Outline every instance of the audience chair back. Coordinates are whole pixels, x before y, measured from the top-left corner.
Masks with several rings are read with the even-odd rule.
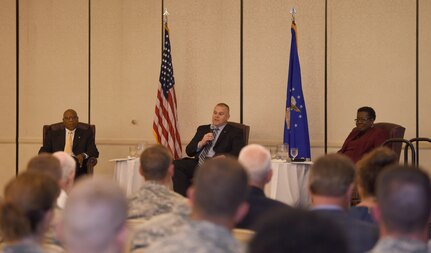
[[[243,124],[235,122],[229,122],[227,123],[242,130],[243,132],[243,136],[244,144],[247,145],[248,145],[250,129],[250,126]]]
[[[65,128],[63,122],[59,122],[54,124],[48,125],[44,125],[43,128],[43,141],[44,143],[48,131],[55,130],[60,130]],[[93,174],[94,170],[94,166],[96,166],[97,162],[97,158],[93,157],[89,157],[87,163],[88,174]],[[96,132],[95,125],[79,122],[77,126],[77,128],[82,129],[88,129],[90,128],[95,138]]]
[[[400,139],[404,138],[405,128],[399,125],[393,123],[381,122],[380,123],[376,123],[375,122],[374,127],[381,129],[388,133],[389,139],[399,138]],[[402,147],[402,143],[398,142],[389,142],[386,146],[394,151],[399,159]]]

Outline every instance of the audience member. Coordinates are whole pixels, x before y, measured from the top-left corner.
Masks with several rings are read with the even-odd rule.
[[[195,135],[187,146],[186,151],[187,155],[194,158],[187,158],[174,161],[175,172],[173,178],[174,190],[180,194],[186,197],[186,192],[191,183],[196,167],[201,164],[207,159],[216,156],[229,154],[227,155],[237,156],[244,145],[243,133],[242,130],[232,125],[228,124],[228,120],[230,116],[229,111],[229,106],[224,103],[220,103],[215,106],[212,117],[212,124],[199,126]]]
[[[241,165],[233,158],[221,158],[207,161],[197,171],[194,184],[187,192],[192,206],[192,212],[189,217],[172,213],[156,217],[143,225],[135,234],[131,245],[132,252],[157,252],[161,253],[170,252],[244,252],[243,246],[231,236],[231,230],[245,215],[248,209],[246,201],[247,189],[247,174]]]
[[[431,191],[430,180],[427,174],[420,169],[395,165],[383,171],[379,176],[377,182],[377,199],[378,205],[373,210],[376,219],[379,224],[381,237],[370,253],[427,253],[427,222],[428,224],[431,208]]]
[[[32,172],[42,173],[47,175],[51,177],[59,184],[62,177],[62,174],[60,162],[58,159],[51,154],[40,154],[30,159],[27,165],[27,171]]]
[[[287,252],[298,253],[344,253],[348,252],[348,248],[347,241],[343,232],[333,221],[326,219],[315,213],[303,210],[297,209],[288,210],[284,209],[278,209],[269,215],[265,216],[258,224],[256,233],[249,246],[249,253],[283,253]]]
[[[121,253],[123,251],[127,237],[126,221],[127,217],[127,200],[121,188],[110,180],[99,178],[84,178],[75,185],[67,201],[63,214],[62,229],[59,229],[60,236],[63,240],[67,253]]]
[[[369,107],[362,107],[358,109],[357,114],[355,121],[356,122],[356,126],[351,132],[346,139],[342,147],[338,152],[347,156],[355,163],[361,159],[363,155],[369,152],[375,148],[380,146],[385,141],[389,138],[388,134],[384,130],[374,127],[374,122],[376,118],[376,114],[373,108]]]
[[[53,178],[58,185],[60,189],[60,193],[57,198],[56,201],[57,204],[53,210],[53,214],[49,228],[44,235],[44,245],[56,245],[61,246],[61,244],[58,240],[55,234],[55,229],[59,219],[61,216],[61,211],[64,206],[66,195],[65,191],[63,187],[63,171],[62,165],[59,159],[55,156],[47,153],[43,153],[34,157],[28,162],[27,169],[28,173],[42,173]],[[76,166],[74,161],[71,157],[72,161],[72,166]]]
[[[60,182],[60,184],[61,192],[59,198],[57,200],[57,206],[62,209],[64,208],[67,198],[67,196],[70,192],[72,188],[74,182],[75,172],[75,168],[76,164],[73,158],[68,154],[62,151],[57,151],[52,155],[60,161],[60,164],[62,175]]]
[[[270,182],[272,176],[271,161],[271,153],[264,147],[257,144],[251,144],[242,149],[239,155],[238,160],[244,167],[248,173],[249,177],[249,194],[247,200],[249,207],[249,212],[241,222],[237,224],[238,228],[250,229],[254,230],[256,222],[261,218],[273,211],[276,208],[289,208],[286,204],[266,197],[264,192],[264,188],[267,183]]]
[[[174,209],[178,212],[183,212],[187,215],[190,211],[190,208],[187,199],[169,189],[171,185],[174,171],[172,156],[168,149],[161,145],[156,145],[146,149],[140,156],[140,174],[144,177],[145,181],[141,188],[134,196],[129,199],[129,219],[142,218],[147,220],[157,215],[172,212]]]
[[[393,151],[386,147],[378,147],[363,157],[357,164],[357,169],[356,184],[361,201],[355,206],[349,209],[349,216],[368,222],[375,223],[374,219],[372,216],[372,208],[376,205],[375,192],[377,177],[386,166],[396,164],[398,159],[396,155]]]
[[[364,252],[372,248],[378,239],[378,229],[375,225],[352,218],[347,215],[347,209],[350,202],[355,172],[354,165],[350,159],[340,154],[331,154],[319,158],[314,164],[311,169],[309,179],[309,186],[312,199],[313,211],[326,218],[332,220],[339,225],[339,226],[347,236],[348,240],[349,252],[355,253]]]
[[[52,153],[58,151],[63,151],[73,156],[77,160],[75,177],[78,177],[87,173],[87,162],[89,157],[98,157],[99,153],[95,144],[95,137],[91,129],[87,129],[77,128],[79,122],[79,118],[76,112],[72,109],[67,109],[63,115],[63,128],[56,130],[52,130],[48,131],[44,140],[43,146],[40,148],[39,153]]]
[[[0,204],[0,229],[4,242],[3,248],[0,251],[10,253],[20,253],[24,252],[33,253],[52,252],[44,249],[43,242],[43,236],[47,229],[51,221],[54,204],[59,192],[58,183],[51,177],[43,173],[29,172],[24,172],[9,182],[6,186],[4,192],[4,199]]]

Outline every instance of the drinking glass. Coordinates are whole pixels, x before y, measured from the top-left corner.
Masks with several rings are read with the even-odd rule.
[[[142,152],[143,152],[145,148],[145,144],[143,143],[141,143],[137,145],[136,148],[136,155],[139,156],[140,156]]]
[[[129,154],[128,158],[133,158],[137,157],[137,150],[136,146],[129,146]]]
[[[286,144],[282,144],[278,146],[277,154],[277,158],[282,160],[286,161],[288,157],[288,145]]]
[[[298,148],[290,148],[290,154],[292,158],[292,160],[296,160],[295,159],[298,154]]]

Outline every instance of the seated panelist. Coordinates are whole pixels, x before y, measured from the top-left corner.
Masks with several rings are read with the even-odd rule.
[[[202,125],[198,127],[195,135],[187,146],[186,151],[187,155],[194,158],[187,158],[174,161],[175,173],[174,171],[173,181],[174,191],[186,196],[187,188],[191,185],[191,181],[196,167],[200,166],[206,159],[221,155],[231,155],[237,157],[240,151],[245,144],[244,142],[242,129],[240,129],[232,125],[228,124],[229,114],[229,106],[224,103],[220,103],[215,106],[212,117],[212,124]]]
[[[73,156],[77,163],[75,179],[76,178],[87,173],[87,168],[86,164],[89,157],[98,157],[99,153],[95,144],[95,137],[91,129],[87,129],[77,128],[79,121],[77,113],[72,109],[67,109],[63,115],[63,124],[64,126],[57,130],[49,130],[44,139],[43,146],[39,149],[39,154],[44,152],[51,153],[58,151],[63,151]]]
[[[367,107],[362,107],[357,110],[357,116],[355,120],[356,126],[351,132],[346,139],[342,147],[338,152],[347,156],[355,163],[361,159],[363,155],[371,151],[375,148],[382,145],[389,137],[387,133],[384,130],[374,127],[374,122],[376,118],[376,114],[373,108],[365,106]]]

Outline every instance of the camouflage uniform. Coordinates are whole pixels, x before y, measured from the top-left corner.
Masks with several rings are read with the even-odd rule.
[[[169,189],[165,186],[151,181],[146,181],[137,193],[132,197],[128,200],[129,206],[129,212],[128,219],[135,219],[140,218],[148,220],[154,216],[166,213],[170,213],[174,208],[178,212],[184,212],[188,214],[190,210],[187,199]]]
[[[417,240],[399,238],[391,237],[386,237],[379,240],[372,250],[367,253],[428,253],[427,244],[421,241]]]
[[[230,231],[223,227],[206,221],[196,221],[192,220],[187,216],[182,214],[173,213],[159,216],[145,223],[139,227],[132,240],[132,244],[130,248],[132,253],[146,252],[158,252],[162,253],[167,252],[188,252],[237,253],[241,253],[245,252],[244,247],[232,237]]]

